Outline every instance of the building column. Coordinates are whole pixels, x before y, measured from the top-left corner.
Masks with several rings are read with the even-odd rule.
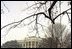
[[[35,49],[36,47],[36,40],[35,42]]]
[[[29,40],[28,42],[28,49],[29,47]]]
[[[25,43],[25,49],[26,47],[26,41]]]
[[[32,40],[31,42],[31,49],[32,47]]]
[[[22,47],[23,49],[23,45],[22,43]]]

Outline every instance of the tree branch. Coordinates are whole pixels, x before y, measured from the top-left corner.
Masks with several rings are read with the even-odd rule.
[[[21,11],[25,11],[25,10],[30,8],[35,5],[39,4],[42,5],[47,3],[47,1],[44,2],[46,3],[40,3],[42,2],[36,3],[30,6],[23,10]]]
[[[2,0],[2,2],[4,6],[8,11],[9,13],[9,10],[6,6],[4,2]]]
[[[33,16],[32,14],[31,16],[29,16],[17,22],[13,22],[2,27],[1,29],[2,29],[10,25],[17,23],[19,23],[19,24],[24,20]]]
[[[33,14],[17,22],[13,22],[2,27],[1,30],[6,27],[13,24],[18,23],[16,26],[18,25],[26,19],[27,19],[33,16],[43,14],[46,18],[50,19],[53,24],[54,24],[55,19],[61,15],[65,13],[72,8],[66,10],[66,11],[63,12],[59,14],[53,19],[51,17],[51,11],[54,6],[55,5],[57,1],[54,1],[48,10],[49,12],[49,16],[47,16],[44,12],[40,12],[35,14]],[[44,3],[39,3],[42,4],[46,4],[47,2],[47,1]]]
[[[2,29],[10,25],[17,23],[19,23],[19,24],[26,19],[27,19],[33,16],[42,14],[47,18],[48,18],[54,23],[52,19],[47,16],[44,12],[39,12],[39,13],[31,15],[17,22],[14,22],[6,25],[1,28]]]
[[[69,20],[71,23],[71,21],[67,12],[66,12]]]
[[[54,1],[48,10],[49,14],[50,19],[51,17],[51,11],[54,6],[55,5],[57,1]]]
[[[54,21],[56,21],[54,20],[60,16],[60,15],[65,14],[68,10],[72,9],[70,8],[68,9],[65,11],[64,11],[56,16],[53,20]]]

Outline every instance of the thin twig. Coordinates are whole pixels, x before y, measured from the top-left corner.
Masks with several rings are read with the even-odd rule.
[[[64,14],[69,10],[71,10],[71,8],[70,8],[66,10],[56,16],[53,20],[54,21],[56,21],[54,20],[60,16],[60,15]]]
[[[9,13],[9,10],[6,6],[4,2],[2,0],[2,2],[4,6],[8,11]]]
[[[71,22],[70,18],[67,12],[66,11],[69,21],[70,22]]]

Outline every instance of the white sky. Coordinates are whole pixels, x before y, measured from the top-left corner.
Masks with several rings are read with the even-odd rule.
[[[1,4],[1,8],[3,8],[5,13],[3,14],[1,14],[1,27],[3,27],[3,26],[8,24],[12,22],[20,20],[30,15],[31,12],[32,14],[32,11],[34,12],[34,10],[28,10],[24,11],[21,11],[24,9],[33,4],[34,4],[34,2],[30,2],[29,0],[28,5],[27,4],[25,1],[4,1],[5,5],[7,6],[10,11],[9,13],[6,8],[3,6],[2,1]],[[15,28],[9,31],[8,35],[4,38],[1,38],[1,44],[5,43],[6,41],[15,40],[19,40],[24,39],[27,35],[29,31],[28,29],[30,28],[27,26],[24,27],[19,28]],[[68,25],[69,23],[68,22],[68,18],[66,16],[68,15],[64,15],[62,19],[62,24]],[[60,7],[62,7],[62,11],[63,11],[70,7],[71,6],[67,6],[66,4],[67,3],[63,4],[64,5]],[[3,29],[1,32],[1,36],[5,34],[7,30],[7,28]],[[41,22],[42,24],[48,26],[45,24],[49,24],[47,22],[45,23]],[[44,34],[42,33],[41,32],[40,36],[44,37]],[[28,23],[30,21],[28,20],[25,22],[23,23]],[[42,16],[41,20],[45,21],[43,17]],[[35,33],[32,33],[28,35],[33,35]],[[59,19],[58,17],[57,22],[59,22],[58,18]],[[42,20],[42,18],[43,18],[43,19]]]

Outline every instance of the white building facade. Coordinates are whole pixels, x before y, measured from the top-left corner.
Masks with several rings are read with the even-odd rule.
[[[22,48],[37,48],[37,46],[42,39],[34,36],[30,36],[32,37],[28,37],[23,40],[19,41],[18,41],[22,46]]]

